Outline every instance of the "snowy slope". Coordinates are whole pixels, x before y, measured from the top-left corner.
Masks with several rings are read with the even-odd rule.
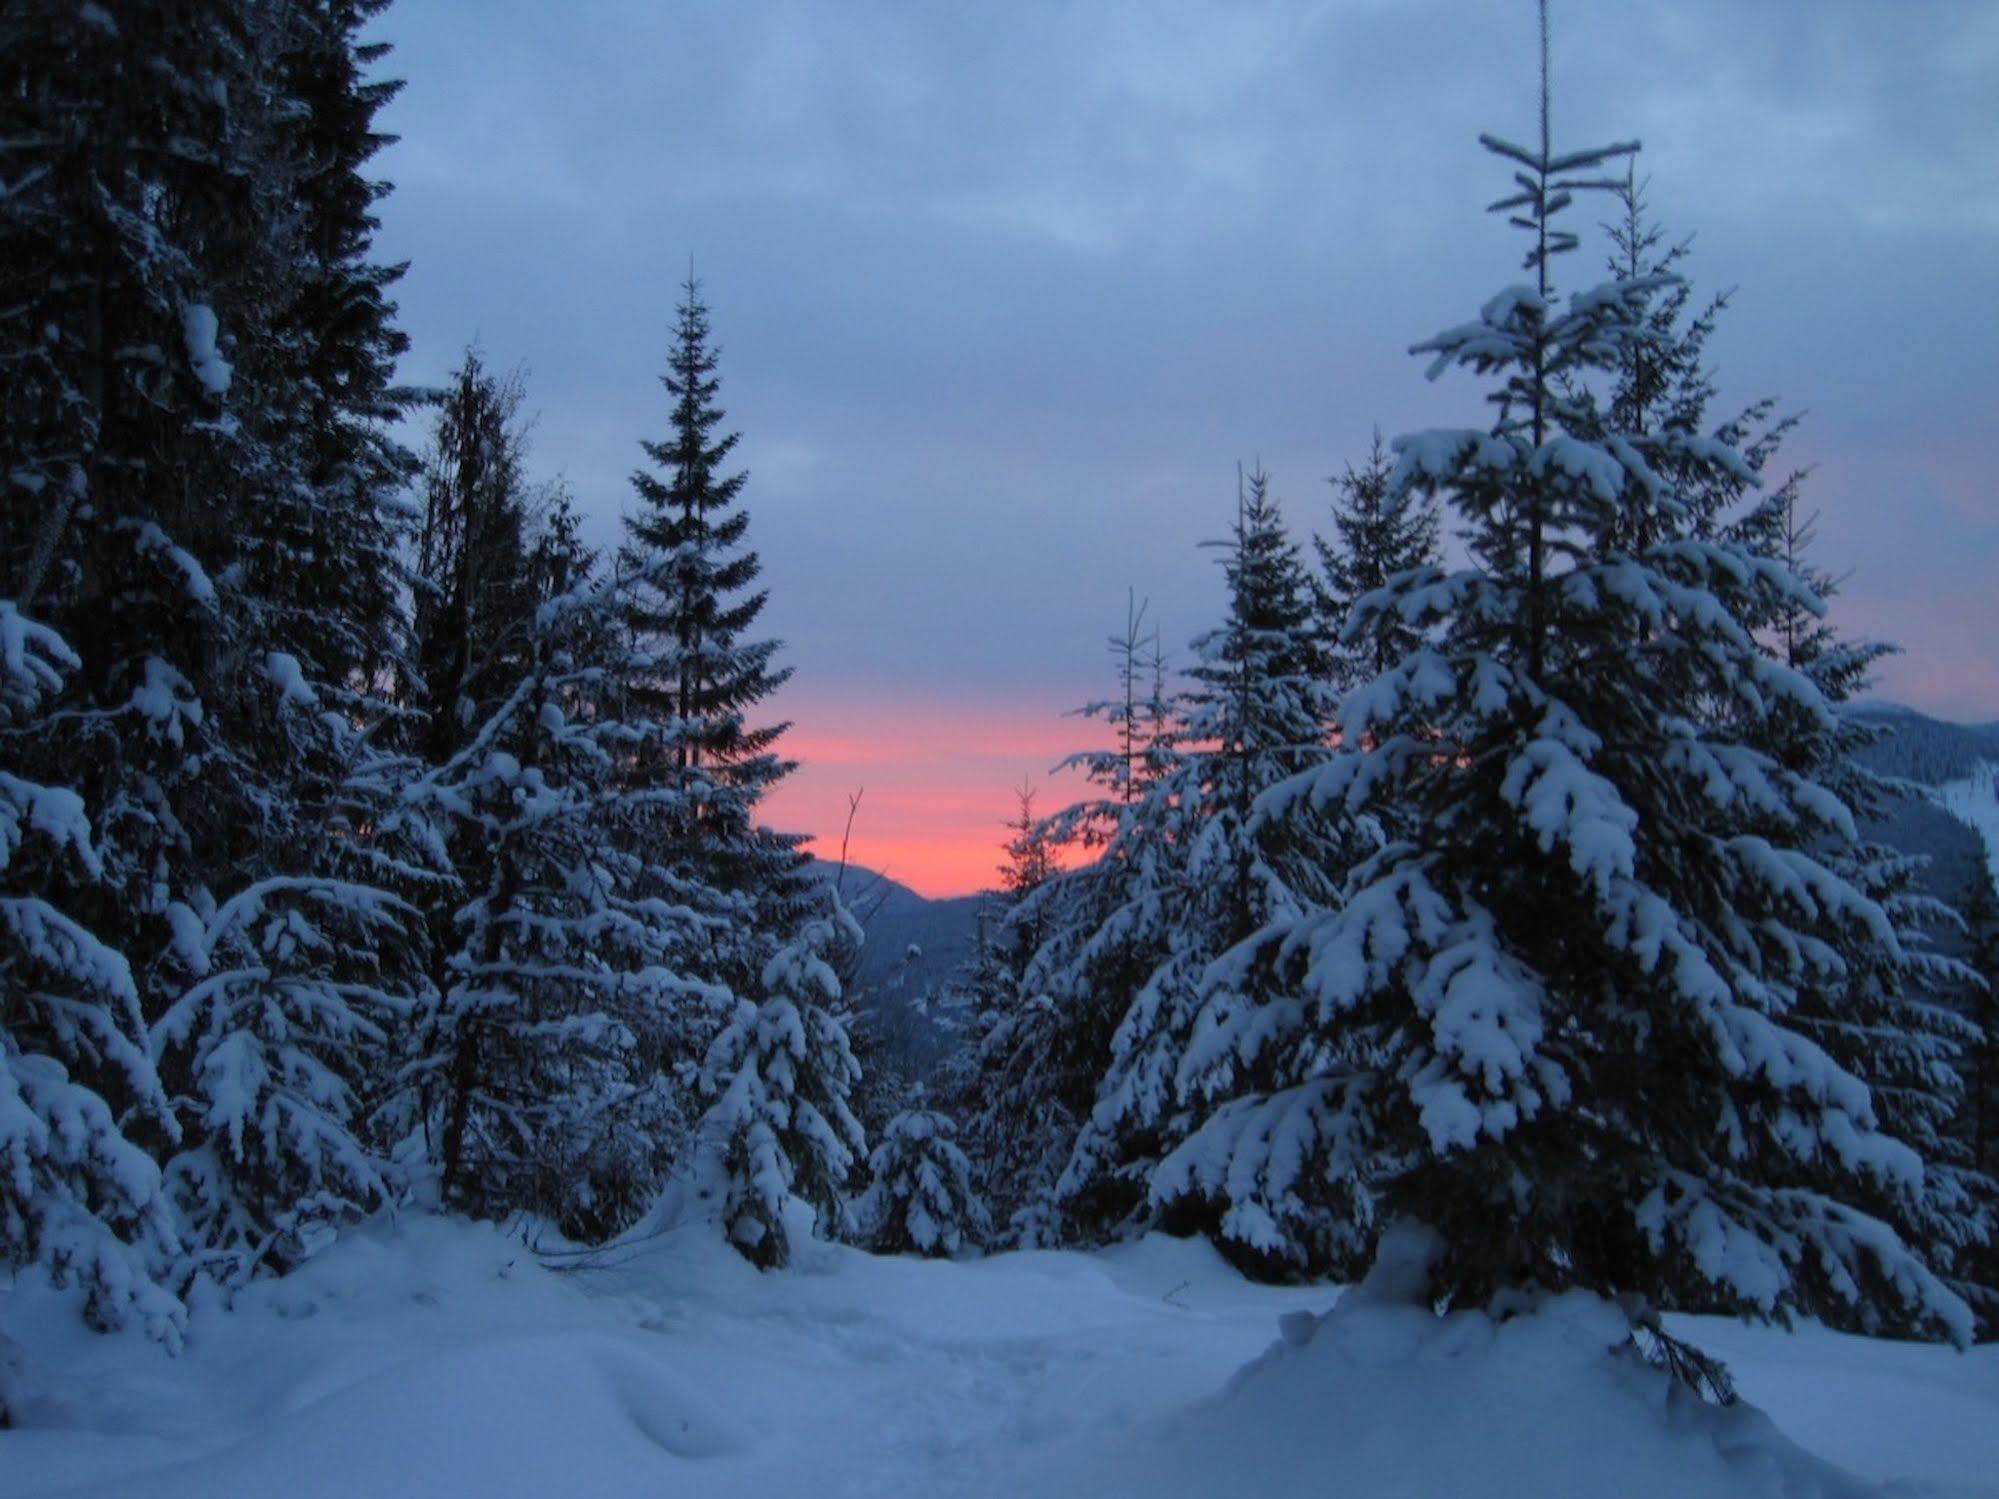
[[[1191,1494],[1241,1491],[1253,1471],[1268,1491],[1410,1496],[1445,1491],[1454,1475],[1483,1474],[1485,1493],[1842,1494],[1846,1480],[1794,1453],[1751,1412],[1667,1418],[1645,1371],[1608,1366],[1589,1310],[1523,1325],[1412,1323],[1403,1308],[1317,1320],[1332,1292],[1249,1285],[1200,1244],[1153,1238],[1107,1254],[1017,1253],[961,1264],[884,1259],[818,1246],[794,1272],[759,1276],[707,1238],[676,1233],[552,1274],[499,1232],[424,1221],[351,1239],[299,1277],[249,1291],[235,1315],[200,1309],[186,1356],[170,1361],[138,1341],[91,1337],[28,1291],[0,1292],[0,1327],[41,1361],[14,1391],[21,1428],[0,1433],[0,1495],[290,1496],[813,1495]],[[1808,1448],[1903,1495],[1999,1495],[1999,1349],[1971,1353],[1704,1322],[1684,1326],[1728,1355],[1746,1394]]]
[[[1931,861],[1917,880],[1926,893],[1954,904],[1964,897],[1966,884],[1981,861],[1999,875],[1999,795],[1995,795],[1995,773],[1999,773],[1999,724],[1960,724],[1934,718],[1891,704],[1861,704],[1853,711],[1880,731],[1878,738],[1859,753],[1860,762],[1875,772],[1907,784],[1908,795],[1887,804],[1865,828],[1866,835]],[[1949,933],[1937,936],[1946,952],[1957,945]]]
[[[1999,783],[1999,762],[1985,761],[1974,766],[1967,775],[1935,787],[1933,794],[1940,805],[1978,833],[1983,845],[1988,866],[1995,880],[1999,880]]]

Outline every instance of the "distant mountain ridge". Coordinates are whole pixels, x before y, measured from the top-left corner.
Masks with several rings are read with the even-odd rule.
[[[1885,730],[1881,738],[1859,755],[1860,762],[1878,773],[1934,787],[1970,778],[1981,764],[1999,763],[1999,723],[1961,724],[1933,718],[1905,706],[1882,702],[1856,704],[1852,714]]]
[[[1928,893],[1953,904],[1961,901],[1980,863],[1999,874],[1999,723],[1963,724],[1937,719],[1907,707],[1889,703],[1863,703],[1851,709],[1855,716],[1879,728],[1880,737],[1855,757],[1870,770],[1908,785],[1910,793],[1893,801],[1863,828],[1868,836],[1931,861],[1918,882]],[[1957,946],[1951,934],[1938,933],[1938,945],[1948,952]]]
[[[840,878],[842,899],[864,927],[866,942],[854,986],[857,996],[874,1000],[923,998],[952,977],[973,954],[979,910],[987,895],[927,898],[881,873],[851,864],[843,872],[832,862],[820,860],[816,863],[827,879]]]

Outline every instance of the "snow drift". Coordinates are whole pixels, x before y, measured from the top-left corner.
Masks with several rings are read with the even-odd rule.
[[[1324,1311],[1333,1291],[1244,1282],[1206,1243],[1153,1236],[1103,1253],[1018,1252],[959,1262],[889,1257],[808,1241],[791,1270],[756,1273],[709,1223],[687,1220],[553,1271],[501,1230],[419,1217],[352,1233],[298,1273],[192,1307],[185,1354],[174,1359],[137,1332],[96,1336],[30,1276],[0,1287],[0,1368],[18,1424],[0,1432],[0,1495],[188,1499],[624,1496],[765,1499],[772,1495],[1191,1499],[1194,1495],[1648,1499],[1839,1499],[1866,1493],[1999,1499],[1999,1354],[1694,1319],[1672,1329],[1727,1356],[1750,1404],[1724,1411],[1672,1393],[1663,1377],[1622,1352],[1624,1319],[1604,1302],[1573,1295],[1504,1322],[1473,1312],[1438,1318],[1376,1280]],[[1777,1428],[1866,1480],[1807,1456]]]
[[[1425,1309],[1348,1300],[1322,1318],[1287,1318],[1283,1340],[1238,1375],[1221,1394],[1164,1423],[1156,1441],[1131,1454],[1128,1477],[1104,1485],[1108,1493],[1156,1496],[1336,1493],[1343,1499],[1403,1499],[1423,1495],[1477,1495],[1484,1499],[1687,1499],[1691,1496],[1772,1499],[1861,1499],[1869,1486],[1800,1451],[1752,1406],[1716,1407],[1685,1393],[1624,1347],[1629,1325],[1620,1311],[1598,1298],[1579,1293],[1553,1299],[1533,1313],[1501,1321],[1472,1310],[1438,1317]]]

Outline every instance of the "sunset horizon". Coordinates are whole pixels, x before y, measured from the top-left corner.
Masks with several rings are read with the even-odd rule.
[[[777,704],[793,724],[780,745],[800,766],[768,799],[770,821],[778,829],[807,835],[809,852],[836,863],[848,831],[849,795],[860,792],[847,849],[849,863],[886,877],[932,900],[983,894],[997,886],[1008,823],[1018,817],[1018,793],[1024,785],[1034,790],[1038,814],[1051,814],[1082,794],[1087,785],[1079,771],[1057,769],[1067,755],[1096,747],[1094,721],[1060,711],[1026,696],[1011,704],[973,703],[940,695],[825,698],[791,690]]]

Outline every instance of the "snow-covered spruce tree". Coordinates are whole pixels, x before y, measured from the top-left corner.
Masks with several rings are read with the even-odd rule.
[[[847,1101],[859,1077],[845,1029],[833,1012],[841,988],[828,956],[844,943],[861,940],[859,930],[828,889],[829,908],[805,920],[792,939],[767,961],[759,979],[760,1000],[740,997],[703,1063],[702,1086],[715,1100],[700,1125],[700,1148],[706,1158],[699,1189],[716,1200],[717,1215],[732,1245],[760,1269],[783,1266],[793,1253],[784,1210],[793,1195],[812,1206],[821,1233],[845,1232],[852,1211],[846,1186],[852,1168],[867,1153],[864,1134]]]
[[[1187,944],[1181,930],[1188,894],[1184,867],[1189,831],[1203,814],[1185,739],[1184,702],[1167,699],[1160,635],[1141,631],[1143,611],[1128,610],[1127,629],[1110,643],[1117,670],[1117,695],[1084,706],[1084,715],[1101,718],[1114,737],[1110,748],[1073,755],[1065,766],[1080,767],[1101,793],[1070,806],[1050,821],[1050,837],[1091,854],[1090,861],[1064,877],[1058,896],[1048,902],[1053,928],[1022,976],[1034,985],[1034,1005],[1022,1013],[1039,1023],[1021,1028],[1013,1043],[1034,1065],[1020,1069],[1059,1087],[1062,1131],[1048,1130],[1042,1144],[1056,1173],[1026,1206],[1040,1242],[1102,1242],[1129,1228],[1144,1200],[1142,1177],[1135,1193],[1124,1163],[1092,1118],[1109,1071],[1116,1072],[1120,1017],[1145,1004],[1148,986]]]
[[[1896,942],[1860,945],[1844,955],[1845,967],[1800,995],[1796,1025],[1868,1086],[1884,1131],[1917,1150],[1926,1165],[1919,1192],[1877,1189],[1857,1199],[1927,1255],[1988,1324],[1999,1317],[1999,1290],[1991,1284],[1990,1259],[1999,1235],[1999,1187],[1979,1168],[1959,1126],[1969,1095],[1966,1073],[1979,1043],[1978,1027],[1958,1001],[1973,976],[1963,963],[1937,952],[1935,940],[1962,927],[1962,916],[1918,886],[1925,859],[1862,837],[1816,849],[1826,864],[1878,903],[1894,927]],[[1760,631],[1769,656],[1814,684],[1836,712],[1829,722],[1807,718],[1781,704],[1744,732],[1781,764],[1826,787],[1859,817],[1880,818],[1904,791],[1863,765],[1861,752],[1883,732],[1877,722],[1844,711],[1870,684],[1873,668],[1894,647],[1844,638],[1828,615],[1840,583],[1810,559],[1816,521],[1798,510],[1802,475],[1793,473],[1740,528],[1751,548],[1780,561],[1811,590],[1811,600],[1784,601]],[[1864,1305],[1825,1311],[1827,1319],[1862,1331],[1873,1330],[1873,1309]]]
[[[364,1151],[353,1136],[352,1084],[372,1053],[353,1044],[372,1022],[346,1008],[357,995],[377,993],[381,901],[327,869],[327,790],[347,778],[348,725],[318,695],[346,685],[301,669],[296,545],[276,546],[276,518],[321,515],[306,454],[312,424],[295,398],[301,340],[347,334],[287,318],[319,219],[292,199],[306,167],[293,132],[301,113],[275,60],[296,45],[304,19],[234,3],[127,11],[31,5],[9,11],[5,39],[10,137],[28,143],[20,186],[0,212],[0,276],[31,293],[9,301],[6,462],[8,585],[59,630],[78,658],[54,731],[33,746],[36,779],[76,791],[92,809],[104,879],[76,889],[76,918],[127,959],[183,1141],[168,1174],[194,1237],[192,1266],[229,1276],[298,1251],[298,1227],[353,1200]],[[347,614],[313,619],[322,637],[346,635]],[[176,1130],[152,1142],[165,1155]]]
[[[460,918],[469,898],[493,884],[499,850],[477,817],[427,793],[502,710],[521,711],[513,699],[533,669],[537,590],[528,558],[534,541],[520,405],[524,394],[520,375],[494,376],[476,349],[468,349],[448,385],[437,394],[421,479],[421,516],[412,538],[410,630],[404,671],[395,680],[398,697],[394,739],[418,780],[381,824],[396,839],[427,849],[440,878],[421,883],[427,971],[416,1022],[405,1030],[397,1088],[383,1121],[399,1143],[421,1135],[428,1168],[442,1178],[445,1074],[458,1043],[450,1000],[465,940]],[[510,1207],[516,1182],[497,1189],[492,1202]]]
[[[370,160],[390,139],[377,131],[374,116],[400,91],[401,82],[371,77],[390,49],[358,39],[388,0],[303,0],[272,14],[257,47],[264,82],[261,201],[250,230],[268,240],[284,228],[282,263],[271,279],[260,359],[237,364],[234,379],[260,384],[260,407],[288,451],[292,478],[254,508],[246,540],[246,565],[257,600],[259,635],[284,658],[265,665],[284,679],[276,704],[286,713],[258,737],[289,771],[304,823],[318,833],[309,862],[342,878],[406,889],[435,883],[437,871],[415,850],[386,848],[371,834],[413,770],[397,747],[410,737],[402,720],[411,713],[408,610],[415,519],[407,491],[418,464],[393,431],[418,397],[394,384],[395,362],[408,346],[389,296],[403,269],[374,258],[375,206],[389,186],[366,175]],[[421,987],[421,976],[399,975],[400,987]]]
[[[162,1066],[177,1083],[183,1145],[168,1161],[168,1176],[198,1270],[225,1284],[301,1261],[333,1227],[382,1205],[396,1190],[369,1116],[391,1090],[395,1040],[427,989],[424,913],[409,897],[435,896],[450,887],[429,829],[408,835],[402,798],[415,766],[378,748],[370,734],[386,710],[360,717],[368,692],[312,682],[301,662],[287,651],[268,650],[234,703],[259,766],[259,820],[237,831],[238,884],[176,915],[175,952],[190,978],[151,1028]]]
[[[181,950],[194,978],[151,1029],[164,1066],[180,1079],[183,1147],[170,1158],[168,1172],[179,1215],[193,1243],[193,1266],[220,1283],[234,1283],[265,1267],[287,1268],[310,1254],[323,1230],[379,1206],[390,1195],[379,1153],[363,1136],[361,1091],[386,1075],[390,1031],[409,1006],[393,979],[409,971],[418,914],[403,901],[374,886],[323,875],[272,875],[255,880],[184,924]]]
[[[1100,1238],[1145,1220],[1160,1207],[1148,1190],[1157,1163],[1184,1139],[1196,1116],[1223,1100],[1183,1094],[1179,1078],[1212,963],[1272,921],[1297,919],[1330,904],[1349,856],[1336,818],[1260,819],[1254,809],[1264,791],[1324,761],[1332,700],[1312,585],[1263,473],[1250,474],[1221,560],[1227,584],[1227,617],[1192,643],[1196,660],[1180,710],[1182,748],[1106,853],[1136,876],[1085,948],[1086,965],[1065,987],[1099,991],[1119,1005],[1120,1017],[1092,1107],[1056,1190],[1066,1221],[1085,1237]],[[1237,1203],[1226,1185],[1192,1183],[1165,1198],[1180,1226],[1199,1227],[1268,1268],[1322,1269],[1307,1227],[1309,1190],[1295,1195],[1303,1211],[1282,1232],[1254,1200]],[[1136,980],[1093,970],[1086,955],[1131,946],[1135,933],[1146,937]],[[1244,970],[1235,1002],[1253,1008],[1266,1001],[1256,973]]]
[[[1576,244],[1556,216],[1631,146],[1556,155],[1547,142],[1545,93],[1540,147],[1484,139],[1513,169],[1518,190],[1495,206],[1528,232],[1531,285],[1507,287],[1467,323],[1421,345],[1435,374],[1458,365],[1493,380],[1494,427],[1402,438],[1393,490],[1441,495],[1458,518],[1473,565],[1406,576],[1365,605],[1437,633],[1346,701],[1338,756],[1263,803],[1270,816],[1300,805],[1401,806],[1401,834],[1358,869],[1338,910],[1272,927],[1253,952],[1296,982],[1289,1003],[1203,1014],[1192,1080],[1264,1065],[1284,1078],[1265,1106],[1288,1109],[1283,1147],[1347,1190],[1364,1237],[1384,1218],[1407,1217],[1436,1233],[1430,1295],[1462,1307],[1530,1286],[1682,1298],[1753,1316],[1866,1312],[1876,1327],[1966,1336],[1967,1308],[1885,1222],[1855,1205],[1871,1193],[1918,1194],[1921,1159],[1885,1133],[1867,1088],[1796,1025],[1800,1004],[1867,948],[1900,943],[1891,918],[1824,855],[1855,840],[1852,817],[1835,795],[1750,742],[1746,731],[1781,707],[1831,727],[1837,716],[1814,682],[1759,652],[1752,629],[1784,600],[1811,596],[1787,568],[1693,525],[1679,475],[1749,472],[1738,452],[1695,431],[1625,432],[1580,393],[1613,378],[1661,284],[1628,276],[1556,302],[1553,259]],[[1228,1171],[1241,1142],[1223,1113],[1184,1147],[1194,1170]],[[1635,505],[1656,522],[1644,546],[1613,544]]]
[[[1690,242],[1670,240],[1651,217],[1635,174],[1628,174],[1617,195],[1622,214],[1610,224],[1610,274],[1627,279],[1677,277],[1647,303],[1642,337],[1627,340],[1608,388],[1605,413],[1589,433],[1616,431],[1653,442],[1662,485],[1680,499],[1684,533],[1703,538],[1720,531],[1747,550],[1780,563],[1807,591],[1771,598],[1769,614],[1751,621],[1767,655],[1811,682],[1834,711],[1830,719],[1779,700],[1746,717],[1732,701],[1715,704],[1716,730],[1743,740],[1833,794],[1859,819],[1879,818],[1898,792],[1860,762],[1877,730],[1847,710],[1892,646],[1845,639],[1828,616],[1839,583],[1810,560],[1813,524],[1799,509],[1803,472],[1760,492],[1752,477],[1762,477],[1797,419],[1771,417],[1776,403],[1763,400],[1709,430],[1715,387],[1704,352],[1728,300],[1717,296],[1692,313],[1692,284],[1683,275]],[[1872,1192],[1857,1199],[1949,1272],[1957,1290],[1981,1299],[1962,1268],[1992,1236],[1991,1189],[1969,1169],[1968,1153],[1952,1127],[1965,1090],[1956,1066],[1971,1031],[1951,1001],[1963,982],[1962,969],[1933,950],[1934,937],[1957,924],[1954,913],[1916,888],[1922,861],[1858,837],[1814,844],[1814,855],[1880,906],[1898,934],[1895,944],[1864,943],[1845,955],[1845,969],[1802,988],[1791,1022],[1869,1087],[1884,1132],[1918,1150],[1927,1165],[1920,1193]],[[1608,549],[1643,549],[1672,527],[1640,496],[1603,538]],[[1659,438],[1705,432],[1740,451],[1742,468],[1717,467]],[[1856,1307],[1849,1325],[1866,1326],[1870,1312]]]
[[[231,67],[171,18],[148,13],[123,30],[102,14],[52,1],[11,6],[0,17],[0,127],[10,144],[0,179],[0,629],[6,791],[0,792],[6,937],[0,961],[8,1090],[3,1243],[8,1263],[58,1266],[82,1280],[88,1319],[109,1327],[133,1310],[169,1338],[180,1321],[168,1251],[178,1247],[151,1152],[173,1141],[177,1127],[148,1053],[144,1022],[158,1010],[165,905],[190,887],[182,828],[193,789],[221,793],[185,774],[191,675],[221,636],[210,575],[191,555],[186,493],[221,471],[200,372],[182,356],[207,325],[196,251],[172,211],[215,189],[219,112],[206,85]],[[171,135],[191,143],[178,157],[164,150]]]
[[[1351,640],[1344,635],[1358,602],[1404,572],[1438,563],[1441,528],[1435,507],[1408,493],[1391,494],[1392,463],[1377,428],[1366,461],[1331,480],[1336,492],[1332,510],[1334,536],[1313,538],[1320,569],[1314,592],[1335,692],[1342,693],[1372,679],[1421,643],[1414,626],[1396,617],[1370,616],[1371,623]]]
[[[390,186],[367,175],[368,163],[392,138],[379,133],[374,116],[399,93],[402,83],[373,76],[391,49],[359,38],[389,0],[303,0],[274,13],[262,65],[276,98],[265,112],[274,163],[266,222],[292,225],[281,297],[269,317],[276,349],[271,406],[282,417],[298,483],[259,507],[251,568],[259,575],[260,629],[274,649],[300,663],[294,679],[281,661],[265,661],[281,685],[280,705],[295,710],[277,743],[318,838],[314,859],[338,877],[408,891],[437,883],[436,859],[374,836],[414,769],[398,750],[400,721],[408,712],[410,553],[416,520],[407,490],[420,465],[393,430],[419,398],[394,383],[395,363],[408,346],[389,297],[404,268],[374,258],[375,206]],[[402,987],[421,988],[421,977],[403,975]],[[305,742],[306,727],[317,727],[320,743]]]
[[[999,888],[987,897],[973,959],[961,981],[959,1002],[967,1013],[965,1039],[950,1071],[948,1093],[953,1112],[964,1121],[964,1139],[1002,1238],[1037,1246],[1051,1239],[1050,1193],[1094,1084],[1097,1062],[1076,1064],[1065,1043],[1073,1034],[1051,997],[1028,988],[1027,972],[1052,934],[1077,929],[1061,908],[1079,889],[1064,879],[1056,861],[1057,827],[1035,814],[1035,790],[1025,782],[1016,792],[1016,816],[1008,823]]]
[[[708,310],[691,275],[684,287],[664,388],[672,401],[669,436],[642,444],[654,469],[633,474],[637,510],[627,515],[620,567],[647,580],[630,598],[624,625],[653,666],[626,679],[627,715],[653,720],[662,732],[629,769],[633,781],[672,789],[647,837],[660,843],[687,878],[749,899],[753,915],[733,953],[718,953],[718,977],[746,990],[755,986],[761,968],[818,901],[797,838],[773,832],[757,821],[762,797],[794,767],[775,748],[787,724],[752,725],[750,719],[791,675],[774,663],[781,642],[752,636],[768,595],[755,587],[762,564],[745,542],[749,516],[739,503],[748,475],[724,471],[740,435],[721,430],[725,415],[717,403],[719,352],[711,345]]]
[[[622,784],[621,765],[656,729],[616,716],[614,684],[626,662],[617,620],[628,603],[626,579],[595,581],[559,511],[550,534],[522,568],[536,594],[524,644],[528,668],[457,752],[409,793],[411,807],[449,829],[454,848],[477,848],[478,861],[457,860],[459,872],[479,871],[453,918],[455,934],[412,1076],[423,1098],[444,1203],[480,1217],[522,1209],[544,1214],[578,1237],[600,1237],[624,1227],[658,1183],[684,1130],[683,1089],[656,1064],[690,1008],[720,1009],[729,996],[689,975],[709,941],[708,916],[662,895],[654,872],[629,854],[631,823],[649,811],[647,795]]]
[[[1973,972],[1965,1007],[1978,1032],[1968,1071],[1970,1090],[1961,1132],[1970,1143],[1972,1168],[1989,1176],[1999,1176],[1999,893],[1989,868],[1982,863],[1972,873],[1961,906],[1966,932],[1966,964]]]
[[[269,632],[300,662],[307,680],[352,718],[371,723],[383,712],[378,692],[399,657],[409,518],[405,492],[416,462],[391,431],[414,397],[393,384],[395,359],[408,347],[388,295],[403,269],[373,259],[374,204],[389,188],[365,175],[368,162],[388,140],[376,131],[373,118],[402,85],[365,77],[388,53],[385,45],[359,43],[357,34],[386,7],[387,0],[303,0],[265,18],[254,44],[261,96],[236,108],[256,124],[255,210],[236,232],[270,247],[271,254],[233,257],[255,271],[254,293],[262,303],[260,337],[238,340],[233,380],[255,388],[249,414],[283,453],[289,482],[270,485],[249,518],[245,562]]]
[[[253,811],[203,843],[219,875],[176,932],[187,985],[153,1024],[154,1039],[180,1096],[185,1140],[168,1173],[200,1267],[221,1281],[299,1260],[326,1226],[378,1206],[392,1191],[363,1119],[388,1082],[390,1036],[425,983],[420,912],[399,895],[438,882],[433,859],[375,835],[411,769],[383,750],[392,708],[382,695],[401,657],[402,486],[412,463],[388,430],[405,403],[388,382],[403,342],[383,293],[398,272],[369,260],[377,186],[359,173],[378,144],[371,117],[395,86],[365,84],[360,73],[382,50],[358,46],[354,34],[380,6],[331,1],[263,13],[242,40],[246,79],[230,101],[226,147],[249,188],[248,211],[209,245],[214,295],[236,329],[225,401],[242,509],[223,600],[234,621],[234,658],[202,693],[208,712],[238,761]]]
[[[102,11],[49,3],[11,7],[0,26],[8,155],[8,191],[0,197],[0,275],[5,281],[4,475],[6,587],[21,615],[47,622],[75,655],[61,706],[14,764],[29,779],[78,793],[92,812],[104,878],[76,888],[71,916],[129,960],[149,1021],[175,989],[169,913],[200,899],[199,836],[245,815],[249,802],[243,768],[202,689],[216,689],[240,637],[242,616],[216,583],[237,555],[232,534],[244,500],[245,447],[224,404],[231,376],[209,287],[211,241],[245,196],[224,99],[248,86],[233,5],[196,19],[179,10],[143,10],[121,26]]]
[[[1183,738],[1200,747],[1205,802],[1214,808],[1227,849],[1220,940],[1231,947],[1299,898],[1283,893],[1271,862],[1295,830],[1273,827],[1261,830],[1268,846],[1260,846],[1252,826],[1255,803],[1266,788],[1325,760],[1323,725],[1331,712],[1327,663],[1315,627],[1312,591],[1297,545],[1290,539],[1264,473],[1249,474],[1230,539],[1217,544],[1227,584],[1228,614],[1224,624],[1194,641],[1195,664],[1183,713]],[[1309,860],[1286,858],[1294,878],[1323,884],[1324,873],[1308,873]]]
[[[953,1257],[981,1246],[991,1231],[990,1217],[974,1183],[971,1162],[955,1140],[956,1126],[949,1116],[926,1105],[920,1097],[888,1123],[869,1160],[872,1182],[857,1207],[860,1230],[878,1252]]]
[[[103,866],[82,801],[72,790],[41,785],[0,769],[0,990],[8,997],[0,1016],[0,1254],[12,1272],[31,1265],[83,1289],[85,1317],[96,1328],[115,1328],[134,1312],[169,1342],[177,1338],[184,1311],[165,1279],[178,1254],[177,1233],[156,1163],[126,1132],[132,1124],[170,1133],[172,1114],[151,1063],[131,972],[124,958],[61,909],[64,894],[103,879]],[[54,633],[21,616],[10,601],[0,603],[0,763],[18,764],[27,739],[48,730],[43,716],[77,659]]]

